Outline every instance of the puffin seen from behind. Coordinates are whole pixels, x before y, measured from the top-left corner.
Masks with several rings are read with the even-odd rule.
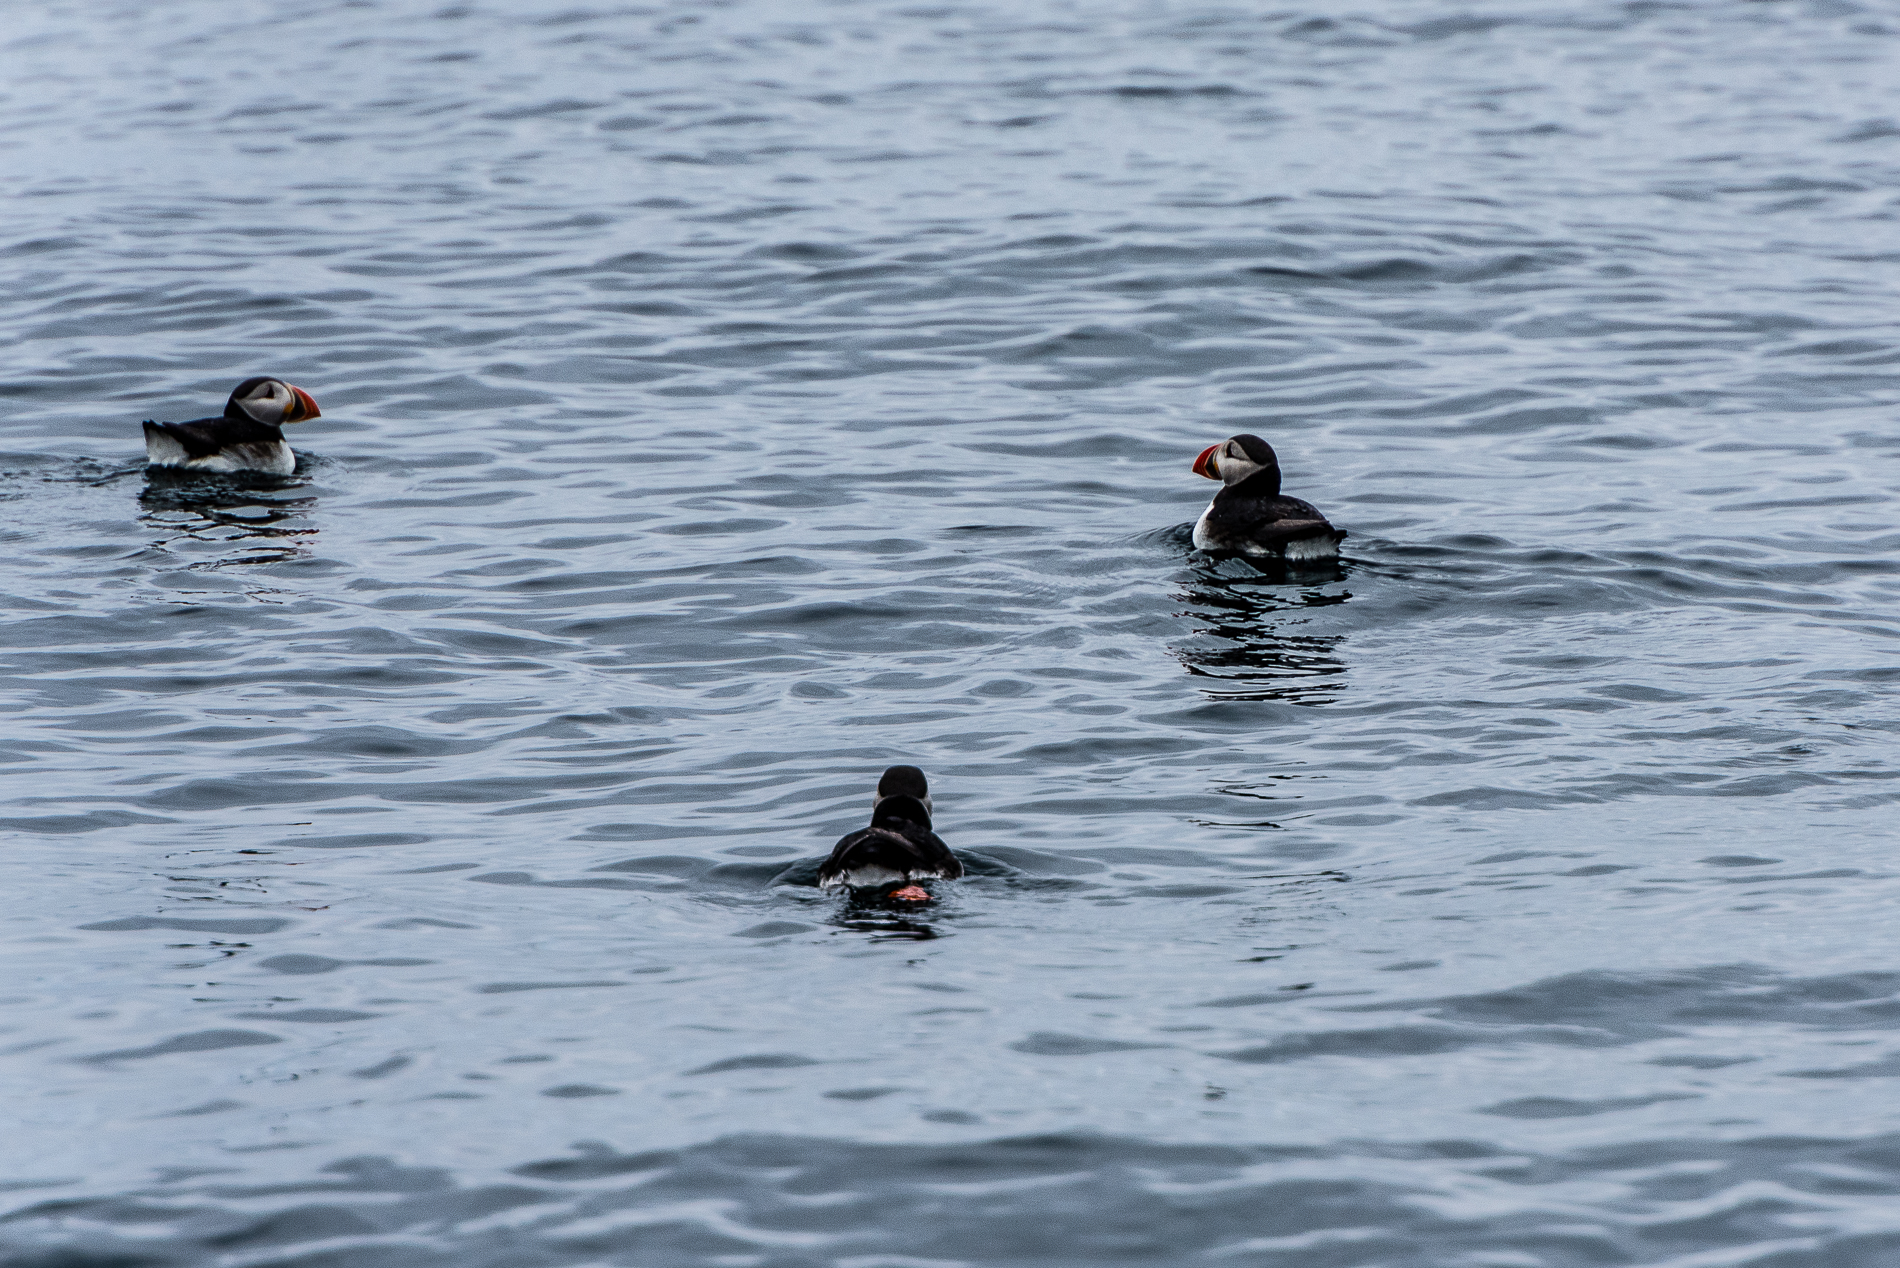
[[[925,775],[917,766],[899,765],[888,768],[880,779],[874,799],[871,825],[843,836],[817,874],[821,890],[844,886],[854,889],[873,888],[902,883],[889,897],[906,901],[928,901],[930,894],[912,881],[916,878],[959,879],[964,868],[948,847],[932,830],[932,808]]]
[[[252,471],[282,475],[293,473],[297,458],[283,437],[280,426],[321,416],[316,402],[307,391],[271,377],[253,377],[239,384],[228,398],[222,416],[179,423],[143,422],[149,464],[161,467],[220,472]]]
[[[1192,544],[1200,550],[1282,558],[1290,562],[1338,558],[1338,544],[1348,533],[1333,527],[1311,503],[1280,494],[1281,474],[1275,451],[1265,440],[1243,433],[1204,450],[1192,465],[1194,473],[1224,483],[1192,530]]]

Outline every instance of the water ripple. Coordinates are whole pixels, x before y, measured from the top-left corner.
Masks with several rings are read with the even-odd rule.
[[[35,9],[11,29],[0,322],[16,355],[0,391],[4,826],[20,842],[5,1060],[43,1108],[24,1113],[2,1239],[20,1264],[105,1263],[1417,1263],[1883,1263],[1895,1253],[1894,965],[1895,481],[1894,26],[1864,6],[1506,2],[1432,13],[1409,0],[1255,13],[1214,6],[455,6],[318,0],[295,11]],[[1276,444],[1288,486],[1352,532],[1337,566],[1288,573],[1194,553],[1195,452],[1239,431]],[[968,877],[921,911],[817,891],[816,860],[864,818],[879,769],[919,763]],[[147,476],[135,424],[203,415],[242,377],[271,372],[321,398],[290,477]]]

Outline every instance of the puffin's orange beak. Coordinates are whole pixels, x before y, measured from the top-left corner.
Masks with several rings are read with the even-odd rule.
[[[320,411],[314,398],[303,389],[287,384],[296,399],[296,404],[286,416],[285,422],[295,422],[320,417]]]
[[[1220,446],[1216,444],[1207,448],[1198,456],[1192,467],[1193,473],[1208,478],[1217,480],[1221,478],[1214,457]]]

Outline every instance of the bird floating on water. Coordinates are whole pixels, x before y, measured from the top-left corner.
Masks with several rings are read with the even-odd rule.
[[[927,901],[931,894],[913,881],[919,878],[959,879],[964,869],[949,847],[932,831],[932,808],[926,776],[917,766],[899,765],[888,768],[880,779],[874,799],[871,825],[843,836],[818,872],[818,884],[823,890],[843,886],[858,890],[900,884],[888,897],[902,901]]]
[[[159,467],[215,472],[250,471],[286,475],[295,470],[296,458],[279,428],[321,416],[315,400],[307,391],[271,377],[253,377],[239,384],[228,397],[222,416],[177,423],[143,422],[148,462]]]
[[[1280,494],[1281,474],[1275,451],[1265,440],[1243,433],[1204,450],[1193,463],[1193,473],[1224,483],[1194,527],[1192,545],[1203,550],[1280,558],[1294,562],[1337,558],[1339,542],[1348,535],[1335,527],[1310,503]]]

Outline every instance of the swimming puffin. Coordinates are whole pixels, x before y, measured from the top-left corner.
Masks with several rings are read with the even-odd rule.
[[[843,836],[817,874],[819,888],[873,888],[899,882],[904,883],[888,897],[905,901],[928,901],[930,894],[911,880],[925,876],[953,880],[963,876],[963,867],[948,847],[931,829],[931,805],[926,777],[916,766],[899,765],[888,768],[880,779],[874,799],[871,825]]]
[[[228,399],[222,416],[179,423],[143,422],[149,464],[157,466],[219,472],[253,471],[284,475],[293,473],[297,458],[282,436],[280,426],[321,416],[317,404],[307,391],[271,377],[253,377],[239,384]]]
[[[1193,473],[1222,481],[1223,485],[1193,528],[1192,544],[1201,550],[1283,558],[1290,562],[1338,558],[1338,544],[1348,533],[1333,527],[1315,507],[1300,499],[1280,495],[1281,474],[1274,450],[1264,439],[1243,433],[1204,450],[1193,463]]]

